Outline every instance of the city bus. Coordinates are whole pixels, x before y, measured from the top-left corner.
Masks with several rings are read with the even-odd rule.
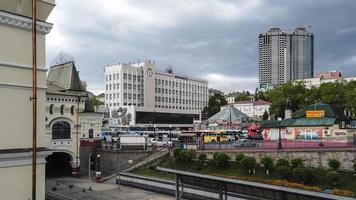
[[[221,142],[228,142],[228,138],[226,132],[224,131],[218,130],[215,130],[211,131],[205,131],[201,132],[204,133],[204,143],[208,143]]]

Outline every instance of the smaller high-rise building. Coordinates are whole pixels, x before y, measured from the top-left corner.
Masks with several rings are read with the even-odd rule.
[[[294,30],[283,30],[279,28],[270,28],[267,32],[259,34],[259,83],[260,87],[277,86],[293,80],[309,78],[313,77],[314,71],[314,36],[307,27],[298,27]]]

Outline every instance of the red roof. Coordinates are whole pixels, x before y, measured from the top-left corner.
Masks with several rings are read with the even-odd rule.
[[[253,104],[254,106],[263,105],[268,105],[272,104],[268,102],[263,100],[258,100],[256,101],[239,101],[236,103],[234,104]]]

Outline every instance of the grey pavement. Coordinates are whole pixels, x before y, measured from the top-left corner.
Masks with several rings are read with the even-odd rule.
[[[47,196],[55,196],[59,199],[78,200],[128,200],[148,200],[152,199],[163,200],[170,200],[174,199],[173,197],[143,190],[124,186],[120,186],[120,190],[117,185],[113,184],[99,183],[89,182],[85,179],[75,178],[57,178],[55,179],[48,179],[46,182],[46,190]],[[89,184],[93,191],[89,191]],[[70,190],[69,185],[74,185]],[[55,192],[52,188],[56,187]],[[56,185],[58,181],[59,185]],[[85,189],[85,192],[82,190]]]

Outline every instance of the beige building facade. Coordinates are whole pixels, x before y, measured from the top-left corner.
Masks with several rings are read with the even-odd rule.
[[[31,11],[31,0],[13,1],[15,0],[1,0],[0,3],[0,72],[0,108],[1,106],[0,119],[1,128],[0,132],[3,137],[0,141],[0,199],[25,199],[27,200],[32,198],[32,159],[32,102],[30,98],[32,95],[32,49],[31,30],[32,26]],[[46,101],[46,83],[45,52],[45,35],[49,33],[53,25],[46,22],[48,16],[56,4],[54,0],[37,0],[37,6],[38,4],[37,42],[38,105],[45,105]],[[37,160],[37,199],[45,199],[45,157],[51,153],[46,151],[45,130],[45,106],[38,106],[37,124],[38,130],[37,145],[38,149]]]

